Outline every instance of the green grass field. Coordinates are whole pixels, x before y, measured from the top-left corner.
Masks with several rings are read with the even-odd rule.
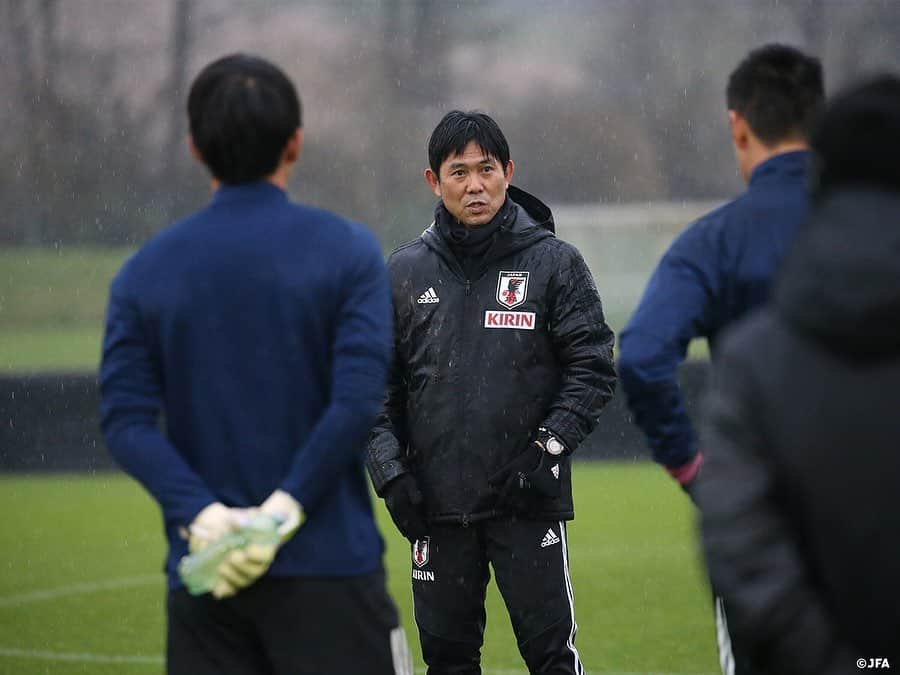
[[[88,476],[0,476],[0,510],[8,522],[0,531],[3,559],[0,577],[0,673],[20,675],[89,673],[102,675],[161,674],[164,637],[164,579],[160,571],[164,550],[159,513],[154,503],[135,482],[117,473]],[[697,557],[691,504],[661,470],[648,464],[580,463],[575,468],[577,519],[569,528],[571,568],[579,628],[577,646],[591,674],[713,674],[717,672],[709,596]],[[379,502],[378,517],[387,542],[386,562],[392,592],[400,607],[420,673],[422,666],[412,619],[409,550],[394,530]],[[486,675],[524,673],[501,601],[492,583],[488,600],[488,622],[483,662]]]
[[[121,248],[62,247],[58,248],[11,247],[0,249],[0,372],[26,372],[44,370],[78,370],[95,369],[99,360],[103,318],[109,282],[132,249]]]
[[[109,282],[133,249],[74,247],[51,248],[17,247],[0,248],[0,373],[23,373],[52,370],[56,371],[95,370],[99,362],[103,324]],[[601,270],[597,280],[606,301],[607,320],[617,333],[624,325],[634,308],[610,300],[621,296],[620,292],[606,294]],[[695,340],[690,349],[690,358],[705,358],[707,354],[705,342]]]

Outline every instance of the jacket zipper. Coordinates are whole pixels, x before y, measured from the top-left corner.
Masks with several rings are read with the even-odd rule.
[[[464,379],[466,376],[465,368],[460,367],[463,364],[467,362],[465,351],[465,339],[468,328],[467,324],[468,314],[469,298],[471,294],[471,281],[465,277],[465,291],[460,334],[460,349],[458,357],[459,361],[460,383],[460,391],[465,392],[466,388]],[[465,485],[463,474],[466,463],[465,458],[461,456],[457,460],[458,472],[458,485],[463,486]],[[466,402],[465,395],[459,397],[459,420],[465,419],[465,408]],[[468,516],[465,512],[463,515],[463,527],[468,527]]]

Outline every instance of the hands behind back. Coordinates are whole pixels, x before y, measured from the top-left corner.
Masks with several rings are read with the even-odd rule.
[[[229,597],[258,580],[266,573],[272,563],[279,548],[290,539],[306,518],[302,507],[288,492],[277,490],[256,510],[257,516],[269,516],[275,523],[277,536],[267,538],[263,541],[252,541],[245,547],[231,551],[219,566],[218,570],[219,580],[211,593],[218,599]]]

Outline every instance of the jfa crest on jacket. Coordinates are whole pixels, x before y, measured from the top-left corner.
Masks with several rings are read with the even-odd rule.
[[[527,295],[528,281],[529,273],[526,271],[500,271],[498,275],[497,299],[500,304],[511,309],[525,302]]]
[[[496,492],[487,479],[523,451],[539,427],[548,427],[572,450],[595,428],[600,411],[612,396],[616,378],[612,359],[613,335],[604,320],[600,299],[588,268],[577,249],[553,236],[550,210],[533,196],[511,187],[508,194],[516,204],[515,216],[502,225],[478,268],[468,277],[434,224],[415,240],[395,250],[388,263],[392,284],[397,356],[384,409],[370,437],[368,466],[379,495],[388,481],[412,470],[424,495],[429,519],[433,522],[464,522],[495,516]],[[539,502],[533,515],[554,520],[573,518],[569,462],[560,465],[561,497]]]

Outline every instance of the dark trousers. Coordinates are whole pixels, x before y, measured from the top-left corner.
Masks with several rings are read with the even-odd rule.
[[[264,578],[229,599],[217,600],[210,595],[191,596],[182,588],[170,592],[168,598],[167,669],[168,675],[346,675],[351,672],[366,675],[412,675],[409,652],[396,609],[386,590],[384,571],[357,577],[327,578]]]
[[[530,672],[536,674],[582,675],[584,670],[574,643],[576,630],[573,594],[569,574],[565,523],[556,521],[533,521],[503,518],[468,525],[432,525],[429,537],[413,545],[412,577],[415,612],[424,659],[428,666],[428,675],[480,675],[480,654],[486,617],[484,603],[491,567],[510,616],[520,652]]]

